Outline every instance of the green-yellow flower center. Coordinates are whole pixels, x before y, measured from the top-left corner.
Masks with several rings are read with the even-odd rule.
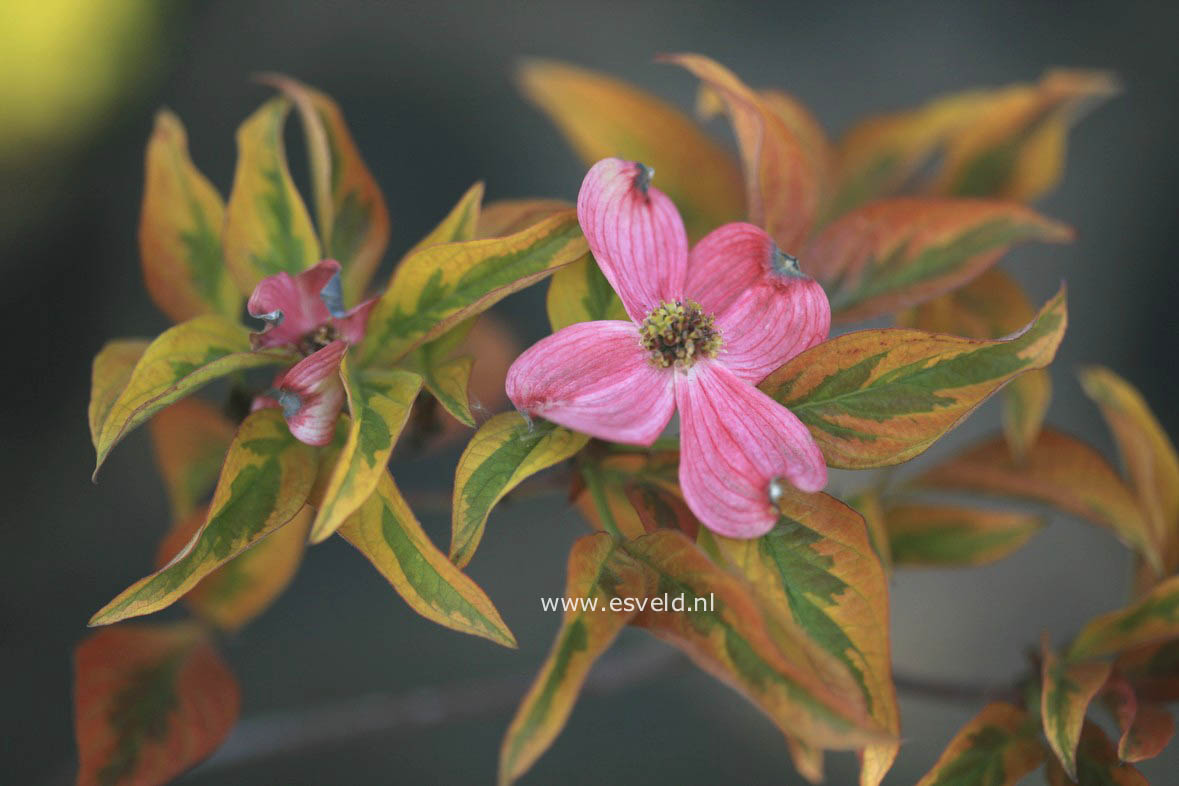
[[[641,325],[640,332],[643,346],[650,354],[651,363],[662,368],[676,366],[680,368],[690,368],[698,359],[715,357],[721,348],[722,338],[720,330],[715,326],[713,316],[703,312],[699,304],[693,301],[665,302],[650,312]]]
[[[340,337],[339,332],[333,324],[327,323],[304,335],[299,341],[297,347],[301,354],[308,356],[321,349]]]

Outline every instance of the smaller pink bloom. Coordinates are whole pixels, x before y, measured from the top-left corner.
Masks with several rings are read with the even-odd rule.
[[[251,339],[255,349],[287,345],[309,354],[337,338],[356,345],[363,338],[368,317],[377,300],[373,298],[348,311],[343,306],[339,262],[327,258],[295,276],[283,271],[259,282],[247,303],[247,312],[253,317],[267,323],[263,331],[252,334]]]
[[[289,346],[304,355],[303,359],[276,378],[273,388],[255,400],[253,408],[281,407],[293,435],[309,445],[325,445],[331,441],[336,421],[346,398],[339,372],[340,363],[348,346],[363,339],[367,319],[377,299],[371,299],[350,310],[343,307],[339,263],[334,260],[324,260],[295,276],[282,272],[264,279],[257,285],[247,304],[248,314],[267,323],[263,331],[251,334],[251,341],[255,348]]]
[[[276,378],[273,388],[255,399],[252,409],[281,408],[292,434],[299,440],[309,445],[322,446],[331,442],[336,421],[343,406],[346,396],[339,374],[339,366],[348,345],[342,340],[335,340],[325,347],[300,361]]]
[[[778,518],[775,502],[786,482],[805,492],[817,492],[827,484],[827,466],[811,434],[797,417],[754,386],[772,371],[828,336],[831,308],[820,285],[800,271],[797,260],[779,250],[761,228],[739,222],[717,228],[690,251],[683,223],[672,201],[650,184],[652,172],[641,164],[605,158],[588,171],[578,196],[578,220],[602,272],[622,300],[631,321],[599,321],[572,325],[537,343],[518,358],[509,371],[505,388],[518,410],[612,442],[651,445],[678,409],[680,416],[680,485],[689,508],[709,529],[734,537],[757,537],[772,529]]]

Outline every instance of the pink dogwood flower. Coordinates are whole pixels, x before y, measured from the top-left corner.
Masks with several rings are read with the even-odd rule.
[[[795,415],[754,386],[796,354],[826,339],[830,326],[830,305],[820,285],[800,271],[796,260],[778,249],[764,231],[747,223],[730,223],[708,234],[690,251],[681,215],[667,196],[650,185],[652,171],[640,164],[612,158],[595,163],[582,182],[577,204],[579,222],[599,266],[633,321],[596,321],[571,325],[538,342],[514,362],[506,380],[507,393],[517,409],[604,440],[648,446],[656,440],[678,408],[680,419],[680,485],[689,508],[708,528],[730,537],[758,537],[771,529],[778,519],[775,504],[786,482],[805,492],[819,492],[827,483],[824,457],[806,427]]]
[[[335,424],[346,397],[338,371],[346,348],[363,338],[368,317],[376,299],[371,299],[350,310],[343,308],[339,263],[329,258],[294,276],[282,271],[259,282],[247,303],[248,314],[267,323],[263,331],[250,335],[254,348],[289,346],[305,357],[277,377],[270,391],[255,399],[253,409],[268,407],[281,408],[292,434],[302,442],[312,445],[326,445],[332,440]]]

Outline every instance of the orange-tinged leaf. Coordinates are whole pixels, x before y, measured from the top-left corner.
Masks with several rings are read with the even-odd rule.
[[[824,751],[787,735],[786,739],[791,758],[797,772],[810,783],[819,784],[823,782],[825,776],[824,771]]]
[[[126,625],[103,630],[88,637],[75,651],[74,716],[79,755],[78,786],[149,786],[166,783],[211,754],[220,745],[236,721],[240,704],[239,690],[232,674],[196,624],[183,623],[164,626]]]
[[[176,323],[206,313],[216,313],[236,319],[241,307],[241,296],[229,275],[222,256],[221,233],[225,209],[221,195],[195,166],[189,156],[186,133],[180,119],[170,111],[162,110],[156,115],[155,126],[146,151],[145,187],[139,226],[139,245],[145,284],[155,304]]]
[[[125,388],[135,367],[151,342],[146,339],[118,339],[109,342],[100,350],[93,361],[91,395],[88,410],[88,420],[93,444],[97,447],[105,423],[114,404]]]
[[[301,119],[307,144],[315,209],[324,255],[340,262],[342,281],[346,302],[355,302],[362,297],[386,249],[390,233],[390,219],[383,194],[365,163],[349,131],[340,107],[329,96],[294,79],[281,75],[267,75],[261,80],[280,89],[294,104]]]
[[[572,204],[563,200],[542,198],[534,199],[511,199],[495,201],[483,205],[478,215],[475,237],[481,238],[500,237],[518,232],[541,221],[556,213],[573,208]]]
[[[235,426],[220,410],[207,402],[195,397],[178,401],[156,414],[149,424],[157,464],[163,477],[171,508],[173,521],[178,521],[189,516],[201,501],[211,492],[219,474],[220,468],[235,431]]]
[[[1166,747],[1174,733],[1174,720],[1167,708],[1151,703],[1140,703],[1133,686],[1115,670],[1101,695],[1102,701],[1113,716],[1121,733],[1118,745],[1118,756],[1121,761],[1131,763],[1150,759],[1159,755]]]
[[[249,295],[262,278],[284,271],[296,275],[320,260],[320,246],[309,213],[291,178],[283,145],[283,129],[291,104],[284,98],[275,98],[268,101],[242,124],[237,131],[238,155],[233,184],[227,206],[223,238],[223,253],[231,275],[242,293]]]
[[[473,436],[459,459],[454,481],[450,559],[461,568],[469,563],[482,537],[486,523],[492,509],[504,496],[526,478],[571,457],[585,446],[589,437],[542,420],[529,421],[516,411],[498,414],[485,422]]]
[[[1179,568],[1179,458],[1174,445],[1137,389],[1128,382],[1107,368],[1096,366],[1081,371],[1081,380],[1085,391],[1098,405],[1111,430],[1137,496],[1155,536],[1164,549],[1164,571],[1169,574]]]
[[[1116,83],[1107,73],[1060,70],[1048,72],[1038,84],[1017,84],[995,89],[980,89],[940,97],[918,108],[867,118],[848,132],[838,144],[838,178],[823,216],[833,218],[872,199],[892,195],[918,179],[919,170],[941,153],[942,159],[928,188],[938,193],[971,196],[993,196],[1029,202],[1053,187],[1062,174],[1067,132],[1085,107],[1116,93]]]
[[[829,296],[835,322],[863,321],[924,302],[964,285],[987,269],[1014,245],[1029,242],[1064,242],[1073,238],[1070,228],[1017,203],[928,197],[899,197],[870,203],[847,214],[823,228],[800,255],[804,270],[822,283]]]
[[[678,451],[650,451],[607,455],[599,460],[581,462],[580,469],[581,482],[572,500],[595,529],[621,533],[626,538],[633,539],[659,528],[677,529],[694,538],[699,530],[699,522],[687,507],[678,486]]]
[[[1086,721],[1081,732],[1079,745],[1076,754],[1077,773],[1075,778],[1069,776],[1056,759],[1050,759],[1046,772],[1049,786],[1071,786],[1075,784],[1109,786],[1149,786],[1147,779],[1132,765],[1120,761],[1115,747],[1101,728],[1092,722]]]
[[[942,148],[954,132],[972,122],[984,108],[989,94],[982,89],[938,98],[916,109],[869,117],[849,130],[837,144],[837,172],[831,194],[823,212],[825,219],[834,218],[873,199],[894,195]]]
[[[121,593],[91,618],[90,625],[105,625],[130,617],[152,613],[170,605],[205,577],[237,555],[292,520],[304,505],[316,476],[315,450],[292,437],[279,409],[264,409],[251,414],[240,426],[227,455],[211,504],[208,518],[188,544],[164,567],[137,582]]]
[[[1067,131],[1084,110],[1117,93],[1117,82],[1106,72],[1061,69],[1047,72],[1038,84],[1013,86],[991,92],[969,123],[955,129],[946,148],[944,161],[932,187],[938,193],[962,196],[985,196],[1024,201],[1034,200],[1055,186],[1063,173]]]
[[[475,428],[476,422],[470,408],[469,387],[474,357],[450,357],[451,353],[468,335],[479,317],[473,317],[457,325],[442,336],[417,348],[407,360],[407,365],[420,375],[425,387],[453,418],[470,428]],[[444,243],[468,241],[476,237],[484,188],[482,183],[476,183],[465,194],[445,218],[405,256],[409,257],[421,249]]]
[[[1038,738],[1035,721],[1025,710],[1005,702],[993,702],[987,705],[956,734],[931,770],[918,782],[917,786],[1015,786],[1021,778],[1039,766],[1044,760],[1044,750]]]
[[[389,474],[385,471],[372,495],[338,530],[339,534],[362,553],[416,612],[444,627],[485,638],[507,647],[516,647],[516,640],[483,590],[461,571],[430,541]]]
[[[620,156],[655,168],[657,186],[671,197],[681,212],[690,236],[696,239],[717,226],[741,217],[743,203],[741,174],[732,156],[703,132],[690,117],[660,99],[623,82],[589,70],[550,60],[529,60],[522,63],[517,76],[523,93],[553,120],[587,167],[605,157]]]
[[[1077,748],[1089,704],[1106,682],[1111,672],[1111,665],[1107,663],[1061,661],[1051,648],[1046,635],[1042,647],[1042,674],[1041,713],[1045,734],[1052,749],[1070,777],[1077,778]]]
[[[399,369],[361,374],[356,372],[350,359],[345,355],[339,371],[347,393],[350,421],[348,436],[321,498],[310,538],[312,543],[320,543],[328,537],[371,496],[386,468],[394,447],[409,417],[410,411],[422,385],[422,377],[412,372]]]
[[[284,591],[294,576],[302,559],[314,513],[312,508],[305,506],[294,519],[223,565],[204,578],[184,596],[185,604],[199,616],[227,632],[235,632],[266,610]],[[202,506],[177,523],[167,535],[157,551],[156,568],[162,567],[172,560],[194,537],[208,518],[208,506]]]
[[[405,357],[417,347],[444,334],[466,319],[481,313],[510,294],[531,285],[586,254],[589,248],[578,224],[575,211],[568,209],[505,237],[437,245],[425,248],[402,261],[369,317],[366,337],[359,347],[362,364],[393,363]]]
[[[764,105],[780,119],[801,145],[810,163],[811,169],[815,172],[821,199],[826,196],[835,163],[835,155],[833,146],[823,126],[810,110],[795,96],[780,90],[765,89],[758,92]]]
[[[1179,639],[1174,639],[1161,644],[1152,644],[1127,650],[1116,658],[1115,668],[1130,681],[1139,697],[1146,701],[1162,703],[1179,702]]]
[[[747,697],[786,734],[818,747],[834,749],[862,748],[866,745],[892,742],[890,735],[866,715],[863,704],[833,692],[809,663],[786,658],[771,634],[764,615],[747,582],[719,566],[685,536],[672,530],[661,530],[624,543],[625,551],[653,572],[656,580],[655,598],[684,598],[685,612],[644,608],[633,622],[686,652],[698,666]]]
[[[251,350],[248,330],[220,316],[208,313],[168,329],[146,347],[118,396],[108,407],[95,443],[97,457],[95,475],[111,450],[126,434],[165,407],[194,392],[212,380],[237,371],[294,361],[289,351],[279,348],[256,351]],[[113,354],[103,359],[104,370],[115,359]],[[104,396],[110,389],[108,380],[103,387]],[[110,376],[104,371],[104,381]],[[95,415],[92,404],[92,424]]]
[[[675,54],[660,59],[682,66],[696,76],[722,101],[733,128],[741,156],[745,179],[747,215],[751,222],[765,228],[780,248],[789,253],[798,254],[817,216],[823,175],[817,163],[808,153],[807,144],[764,98],[746,85],[725,67],[706,57],[694,54]],[[675,165],[693,176],[699,171],[680,162]],[[774,107],[782,103],[774,99]]]
[[[987,440],[926,472],[916,480],[916,486],[931,489],[966,491],[1042,502],[1090,520],[1111,530],[1122,540],[1157,565],[1160,557],[1141,509],[1134,496],[1107,461],[1089,446],[1073,437],[1053,429],[1045,429],[1021,462],[1013,460],[1003,437]]]
[[[597,610],[588,609],[583,605],[567,609],[553,645],[541,669],[517,711],[505,735],[500,751],[499,782],[506,786],[524,774],[554,741],[566,723],[592,665],[609,647],[626,624],[637,612],[637,607],[623,608],[623,600],[647,597],[647,575],[642,567],[623,553],[615,539],[604,533],[582,537],[574,543],[569,557],[565,598],[589,604],[596,603]]]
[[[847,505],[861,515],[864,519],[870,544],[879,559],[887,575],[891,572],[893,565],[885,516],[885,510],[879,489],[869,488],[854,495],[847,500]]]
[[[772,620],[789,620],[850,671],[857,696],[880,727],[893,736],[899,735],[899,715],[891,671],[887,574],[870,543],[862,517],[840,501],[826,494],[809,494],[788,490],[779,501],[780,518],[775,528],[762,538],[741,540],[711,535],[720,554],[746,578]],[[877,786],[896,757],[898,744],[891,742],[869,746],[862,755],[861,785]]]
[[[903,326],[976,338],[999,338],[1014,332],[1033,318],[1035,310],[1022,288],[1010,276],[995,268],[991,268],[965,286],[927,302],[901,315],[900,322]],[[1051,400],[1051,378],[1045,370],[1032,370],[1022,374],[1004,389],[1002,419],[1004,431],[1015,459],[1022,458],[1038,436]]]
[[[787,407],[807,425],[831,467],[862,469],[901,463],[924,451],[1012,378],[1028,369],[1041,368],[1051,363],[1068,323],[1064,289],[1060,290],[1022,332],[1003,340],[971,339],[906,329],[863,330],[839,336],[801,353],[760,383],[760,388]]]
[[[1155,585],[1149,593],[1122,609],[1102,615],[1090,621],[1075,638],[1068,653],[1072,659],[1092,658],[1121,652],[1145,645],[1179,638],[1179,576],[1173,576]]]
[[[1022,513],[945,505],[905,504],[889,508],[886,514],[886,524],[894,563],[898,565],[919,565],[945,567],[988,564],[1007,556],[1021,547],[1046,524],[1041,517]]]

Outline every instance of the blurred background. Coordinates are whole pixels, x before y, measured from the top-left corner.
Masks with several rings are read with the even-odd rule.
[[[169,515],[143,429],[116,450],[95,487],[86,417],[91,357],[109,337],[156,334],[168,326],[141,285],[136,242],[144,147],[156,108],[169,105],[187,124],[194,161],[225,194],[230,187],[236,125],[269,93],[249,77],[267,69],[287,72],[335,96],[389,202],[395,232],[384,269],[437,221],[474,180],[486,180],[489,196],[574,196],[583,170],[549,123],[520,98],[512,83],[513,63],[524,54],[555,57],[607,71],[690,107],[696,83],[684,71],[651,63],[659,51],[693,50],[724,62],[752,85],[776,85],[800,96],[836,134],[862,114],[912,106],[944,91],[1034,79],[1053,65],[1111,68],[1122,80],[1125,93],[1086,118],[1072,135],[1066,179],[1039,207],[1080,230],[1073,246],[1023,248],[1003,262],[1041,302],[1067,278],[1072,325],[1054,368],[1057,395],[1049,420],[1087,438],[1112,458],[1110,439],[1074,378],[1079,363],[1106,363],[1140,387],[1171,434],[1178,434],[1179,341],[1176,206],[1179,202],[1176,3],[925,0],[905,3],[771,4],[717,0],[480,3],[244,0],[184,4],[126,0],[6,0],[0,12],[0,260],[7,344],[0,472],[7,516],[0,558],[0,774],[6,784],[64,783],[72,780],[71,653],[91,612],[147,571]],[[243,686],[243,724],[220,757],[185,777],[188,784],[292,784],[481,783],[493,780],[499,741],[524,685],[547,652],[559,615],[541,612],[537,596],[561,594],[568,544],[584,530],[569,506],[551,499],[498,509],[471,570],[520,639],[518,653],[419,620],[359,555],[337,539],[311,551],[291,589],[271,610],[222,648]],[[1042,629],[1065,641],[1087,618],[1122,604],[1128,583],[1129,557],[1106,532],[1059,515],[1028,547],[994,566],[962,571],[900,572],[892,583],[894,661],[899,672],[944,680],[1002,683],[1019,671]],[[578,705],[565,732],[524,783],[800,783],[775,728],[729,690],[673,658],[642,668],[644,679],[622,690],[608,678]],[[913,784],[978,705],[901,693],[905,745],[888,784]],[[510,299],[499,308],[524,346],[545,332],[542,286]],[[402,487],[446,492],[457,449],[395,467]],[[405,693],[413,699],[399,727],[370,729],[335,708],[373,706],[371,697]],[[991,404],[931,453],[936,460],[997,427],[997,409]],[[481,688],[472,712],[448,719],[441,686],[474,680]],[[1155,784],[1175,783],[1179,755],[1145,765]],[[448,514],[421,510],[424,525],[440,544],[448,542]],[[854,759],[832,756],[829,783],[853,783]],[[643,635],[627,633],[618,647],[622,655],[648,652]],[[297,178],[306,169],[294,137],[290,147]],[[284,746],[311,728],[313,741]]]

